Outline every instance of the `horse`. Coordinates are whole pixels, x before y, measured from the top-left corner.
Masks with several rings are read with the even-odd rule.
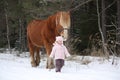
[[[39,54],[41,47],[43,47],[44,45],[47,55],[47,59],[46,68],[50,69],[54,68],[54,66],[53,59],[49,58],[49,56],[51,52],[53,44],[55,41],[55,37],[58,36],[63,36],[64,39],[67,39],[68,37],[68,30],[70,27],[70,12],[66,11],[60,11],[58,12],[57,12],[54,14],[50,16],[46,19],[42,20],[32,20],[29,24],[28,22],[27,31],[27,39],[29,51],[30,52],[31,64],[32,67],[36,67],[39,66],[40,60],[40,54]]]

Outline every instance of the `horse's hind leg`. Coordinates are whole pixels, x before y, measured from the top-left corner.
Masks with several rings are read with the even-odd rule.
[[[31,42],[29,38],[28,39],[28,45],[30,53],[31,61],[31,63],[32,67],[36,67],[36,64],[34,56],[35,48],[33,44]]]
[[[35,60],[35,56],[34,58],[35,54],[35,51],[33,46],[30,46],[30,50],[31,62],[32,67],[36,67],[37,66]]]
[[[40,48],[38,47],[36,47],[36,66],[39,66],[40,60],[40,54],[39,51],[40,53]]]

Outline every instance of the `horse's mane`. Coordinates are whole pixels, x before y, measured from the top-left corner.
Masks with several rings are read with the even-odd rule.
[[[55,29],[56,25],[56,15],[52,15],[47,18],[49,19],[46,19],[48,27],[52,29]]]

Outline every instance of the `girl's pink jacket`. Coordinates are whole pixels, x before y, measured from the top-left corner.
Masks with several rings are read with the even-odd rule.
[[[70,55],[67,49],[63,44],[61,45],[60,45],[57,43],[55,43],[53,47],[51,52],[50,57],[57,59],[65,59],[65,57],[69,57]]]

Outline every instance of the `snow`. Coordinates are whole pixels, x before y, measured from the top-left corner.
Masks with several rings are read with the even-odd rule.
[[[80,56],[75,56],[70,60],[65,60],[65,65],[62,69],[62,72],[60,73],[56,73],[54,69],[52,69],[50,70],[45,68],[46,64],[46,57],[43,57],[39,66],[40,67],[33,68],[32,66],[31,68],[30,59],[29,55],[26,55],[30,53],[26,53],[19,55],[21,56],[16,56],[16,54],[2,53],[0,53],[0,80],[120,80],[120,58],[116,58],[115,64],[114,65],[110,64],[112,63],[112,56],[111,59],[109,61],[105,60],[103,62],[103,59],[99,57],[94,57],[86,56],[84,60],[88,60],[89,61],[88,64],[82,64],[83,61],[81,61],[82,57]]]

